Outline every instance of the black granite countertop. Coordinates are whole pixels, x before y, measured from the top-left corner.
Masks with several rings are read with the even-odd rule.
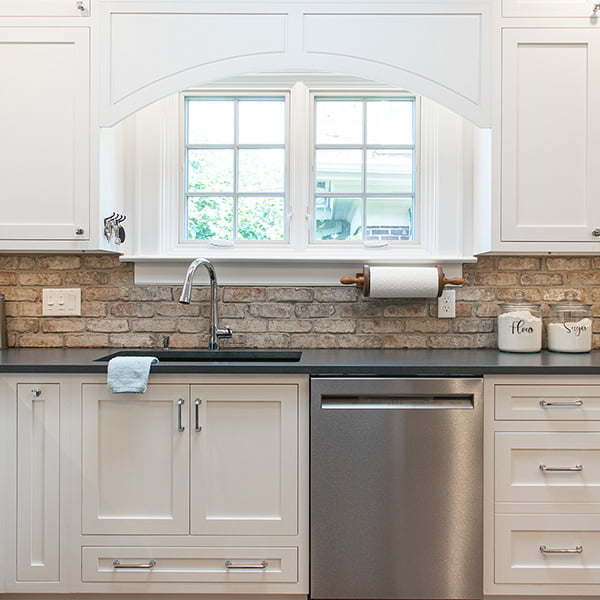
[[[258,373],[305,374],[316,376],[478,376],[489,374],[530,374],[534,375],[551,374],[600,374],[600,350],[579,354],[557,353],[545,351],[537,353],[507,353],[489,349],[403,349],[399,350],[353,349],[342,350],[332,349],[302,349],[302,358],[296,362],[231,362],[213,361],[207,362],[163,361],[152,367],[152,373]],[[0,351],[0,373],[105,373],[108,362],[96,360],[121,349],[38,349],[9,349]],[[144,354],[151,356],[153,349],[144,349]]]

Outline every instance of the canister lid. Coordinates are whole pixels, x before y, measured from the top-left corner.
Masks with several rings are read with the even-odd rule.
[[[578,311],[587,310],[591,308],[591,304],[585,304],[579,300],[574,292],[566,292],[564,296],[561,300],[554,304],[550,304],[549,306],[551,310],[560,311]]]
[[[528,301],[526,297],[525,292],[521,291],[516,291],[512,299],[505,303],[501,303],[499,306],[504,312],[509,311],[523,309],[539,309],[541,305]]]

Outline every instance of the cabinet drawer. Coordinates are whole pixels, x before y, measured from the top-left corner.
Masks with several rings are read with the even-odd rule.
[[[600,433],[495,432],[495,500],[501,502],[521,501],[530,502],[600,502]]]
[[[495,583],[566,584],[600,584],[600,517],[585,515],[497,515],[495,519],[496,544],[495,551]]]
[[[600,420],[600,385],[496,385],[494,389],[495,407],[495,420],[534,420],[538,421],[595,420]]]
[[[230,582],[259,583],[274,582],[295,583],[297,579],[298,548],[261,548],[241,547],[237,548],[159,547],[82,547],[82,581],[87,582]]]

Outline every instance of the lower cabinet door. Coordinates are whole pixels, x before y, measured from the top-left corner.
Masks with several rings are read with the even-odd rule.
[[[298,530],[298,386],[294,384],[226,384],[213,385],[192,385],[191,462],[191,533],[202,535],[296,535]]]
[[[600,584],[600,517],[591,515],[520,515],[508,514],[495,516],[495,583],[560,584]]]
[[[17,514],[16,522],[17,542],[17,582],[47,581],[59,582],[60,546],[60,512],[59,508],[60,496],[60,384],[56,383],[18,383],[17,388]]]
[[[190,389],[186,385],[150,384],[144,394],[127,393],[111,394],[105,384],[84,384],[82,388],[82,467],[84,475],[82,483],[82,526],[84,534],[187,534],[189,530],[189,439],[187,431],[187,397]]]
[[[220,547],[216,548],[180,547],[82,547],[82,581],[87,582],[149,582],[246,583],[295,583],[298,578],[298,549],[294,547],[260,547]]]

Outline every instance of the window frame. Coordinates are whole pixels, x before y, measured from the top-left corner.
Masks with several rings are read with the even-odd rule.
[[[289,222],[290,246],[256,243],[226,247],[179,243],[182,154],[181,132],[182,128],[181,94],[172,95],[139,111],[110,130],[104,130],[104,144],[122,148],[124,152],[124,179],[122,186],[127,209],[135,221],[135,227],[122,247],[122,260],[136,263],[136,281],[174,283],[179,280],[181,267],[196,256],[205,256],[219,265],[227,280],[241,284],[331,284],[333,272],[349,269],[353,274],[361,264],[445,265],[445,273],[451,273],[452,266],[473,261],[473,197],[482,182],[477,183],[478,165],[473,158],[477,140],[486,133],[452,111],[426,98],[417,96],[420,107],[420,121],[417,131],[420,143],[420,171],[417,178],[420,194],[417,217],[420,228],[416,241],[384,247],[308,245],[305,234],[309,217],[312,177],[306,158],[311,156],[309,131],[296,131],[308,117],[310,93],[350,93],[390,95],[396,88],[354,77],[312,73],[269,73],[239,77],[217,84],[199,86],[188,91],[201,91],[214,95],[220,92],[233,93],[282,92],[293,89],[302,102],[293,103],[289,111],[289,137],[298,140],[290,151],[288,172],[290,193],[299,201],[300,210]]]

